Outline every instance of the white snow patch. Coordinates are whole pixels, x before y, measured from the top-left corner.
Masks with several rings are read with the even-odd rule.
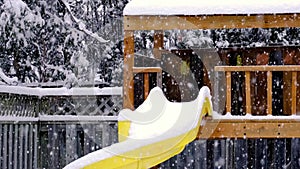
[[[250,114],[242,115],[244,116],[230,115],[232,114],[228,112],[224,115],[222,115],[217,112],[213,112],[213,114],[212,118],[215,120],[300,120],[300,115],[294,115],[282,116],[264,115],[259,116],[257,115],[255,116]]]
[[[11,78],[5,75],[5,74],[2,69],[1,67],[0,69],[0,79],[2,79],[5,83],[10,85],[14,85],[18,84],[18,78],[16,77]]]
[[[39,118],[33,117],[17,116],[1,116],[1,122],[6,122],[4,121],[9,122],[13,122],[15,123],[20,122],[35,122],[39,121]]]
[[[78,96],[85,95],[122,95],[122,87],[107,87],[103,88],[91,87],[83,87],[73,88],[69,89],[65,87],[57,88],[41,88],[37,87],[33,88],[32,87],[14,86],[0,85],[0,93],[7,93],[18,94],[36,96],[42,97],[43,96],[70,96],[74,95]]]
[[[71,115],[41,115],[37,118],[39,118],[39,121],[47,121],[45,122],[54,121],[59,121],[70,122],[76,121],[85,122],[89,122],[93,121],[93,122],[97,121],[97,122],[101,121],[105,121],[105,122],[109,121],[113,121],[114,122],[118,120],[118,117],[116,116],[89,116]]]
[[[226,14],[264,14],[287,13],[300,13],[300,1],[298,0],[241,0],[213,0],[209,1],[205,0],[158,0],[133,0],[127,4],[124,10],[124,15],[203,15]]]

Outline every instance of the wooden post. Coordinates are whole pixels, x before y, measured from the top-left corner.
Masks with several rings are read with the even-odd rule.
[[[272,115],[272,73],[273,72],[269,71],[267,73],[267,113],[268,115]]]
[[[297,72],[292,72],[292,92],[291,90],[292,96],[292,108],[291,112],[292,110],[292,115],[296,115],[296,108],[297,104],[296,106],[297,98]]]
[[[250,80],[250,73],[251,72],[247,71],[245,73],[245,83],[246,87],[245,85],[246,89],[246,112],[247,114],[251,114],[251,92],[250,87],[251,89]]]
[[[153,54],[156,59],[160,60],[161,58],[161,52],[158,50],[162,50],[164,45],[163,42],[163,35],[164,35],[163,31],[159,30],[155,30],[154,37],[154,45]]]
[[[154,45],[153,54],[156,59],[161,60],[161,51],[159,50],[162,50],[164,45],[163,40],[163,35],[164,35],[163,31],[159,30],[155,30],[154,37]],[[157,86],[162,87],[162,72],[157,72]]]
[[[144,99],[146,99],[148,95],[150,90],[149,83],[149,73],[144,73]]]
[[[133,76],[134,56],[134,31],[129,31],[131,30],[126,31],[125,29],[124,34],[124,55],[123,82],[123,108],[135,109],[134,108],[134,89]]]
[[[231,72],[226,72],[226,92],[227,90],[226,94],[227,92],[226,108],[226,113],[229,113],[227,112],[231,113]]]

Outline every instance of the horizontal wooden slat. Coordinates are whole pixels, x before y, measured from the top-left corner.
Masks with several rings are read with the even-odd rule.
[[[225,119],[217,120],[207,120],[206,124],[200,128],[198,138],[205,139],[209,139],[232,138],[288,138],[300,138],[300,130],[296,130],[300,127],[300,121],[295,120],[291,118],[292,119],[278,120],[250,120],[252,119],[246,120],[241,120],[243,119],[237,120],[238,119],[232,120],[223,120]]]
[[[39,117],[39,121],[42,122],[103,122],[101,121],[106,122],[104,121],[111,122],[117,122],[118,117],[116,116],[89,116],[71,115],[43,115]]]
[[[287,65],[281,66],[272,66],[264,65],[262,66],[217,66],[215,67],[215,71],[224,71],[229,72],[244,71],[252,71],[250,72],[259,71],[288,71],[293,72],[300,71],[300,66]]]
[[[158,73],[162,72],[162,69],[159,67],[133,67],[133,73]]]
[[[291,27],[300,27],[300,14],[267,14],[263,15],[218,15],[196,16],[124,16],[124,30],[170,30],[175,29],[179,30],[190,29],[209,29],[244,28],[268,28]]]

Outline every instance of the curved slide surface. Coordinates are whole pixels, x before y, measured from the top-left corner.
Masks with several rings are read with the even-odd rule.
[[[119,136],[119,142],[110,146],[91,153],[67,165],[64,169],[98,169],[102,168],[109,169],[126,169],[143,169],[150,168],[165,161],[181,152],[185,146],[196,138],[202,120],[205,115],[212,115],[212,108],[210,91],[208,87],[202,87],[196,99],[190,102],[185,102],[179,103],[169,102],[165,97],[162,91],[159,87],[155,87],[150,91],[149,95],[142,105],[141,105],[134,111],[125,109],[120,112],[118,120]]]

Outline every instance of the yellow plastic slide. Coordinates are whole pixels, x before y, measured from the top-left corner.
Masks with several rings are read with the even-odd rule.
[[[212,115],[212,108],[210,91],[208,87],[202,87],[197,98],[193,101],[180,103],[169,102],[165,97],[162,91],[159,87],[155,87],[149,94],[148,98],[134,111],[125,109],[120,112],[118,120],[119,136],[119,142],[110,146],[91,153],[71,163],[64,168],[67,169],[120,169],[146,169],[157,165],[176,155],[182,151],[186,145],[196,138],[202,120],[205,115]]]

